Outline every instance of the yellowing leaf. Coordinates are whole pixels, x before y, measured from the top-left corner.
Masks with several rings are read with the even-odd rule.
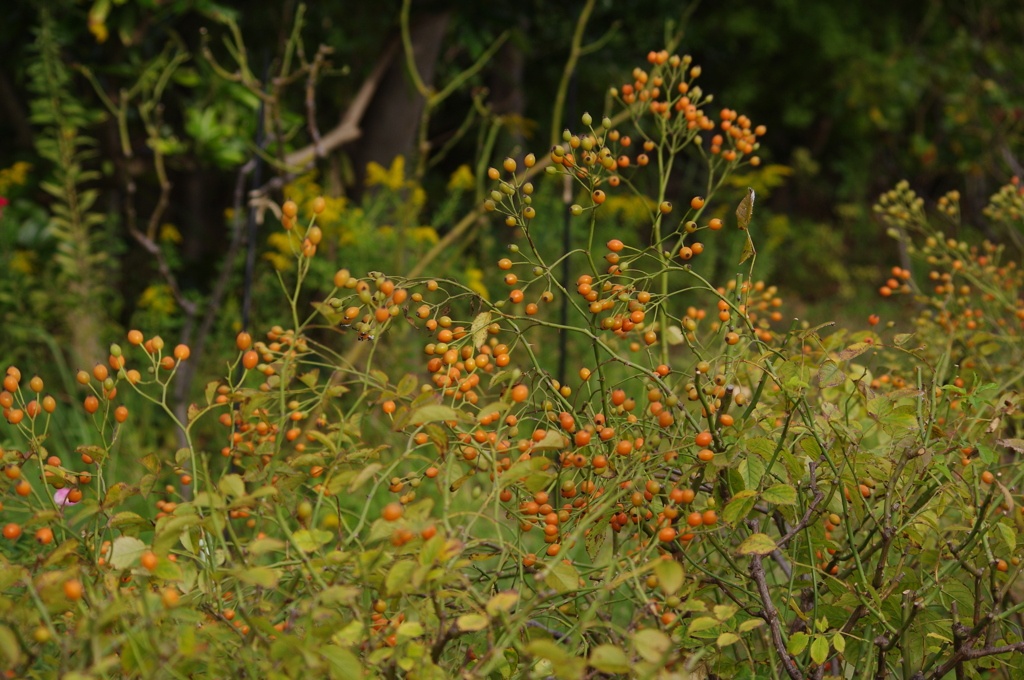
[[[664,594],[669,595],[675,594],[682,586],[684,582],[684,571],[682,565],[678,562],[674,560],[663,560],[658,561],[655,566],[655,573],[658,578],[658,585]]]
[[[148,551],[147,545],[137,538],[128,536],[121,536],[113,541],[109,562],[112,567],[117,570],[123,570],[135,565],[144,553]]]
[[[595,669],[604,673],[617,674],[622,674],[629,673],[631,669],[630,661],[623,650],[617,646],[609,644],[602,644],[592,649],[589,660],[589,664]]]
[[[724,632],[717,637],[716,643],[718,647],[723,647],[731,645],[740,640],[740,636],[731,632]]]
[[[637,653],[646,660],[652,662],[657,662],[663,659],[671,649],[672,645],[671,639],[663,631],[648,628],[638,631],[634,636],[634,645]]]
[[[778,548],[773,539],[762,533],[754,533],[742,542],[737,549],[737,553],[741,555],[766,555],[775,551]]]
[[[459,630],[467,632],[479,631],[487,627],[489,623],[488,617],[480,614],[466,614],[456,618],[456,624]]]

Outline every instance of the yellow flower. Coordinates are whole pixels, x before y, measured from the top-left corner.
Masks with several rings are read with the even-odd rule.
[[[466,191],[474,189],[475,185],[475,181],[469,165],[465,164],[458,167],[456,171],[451,174],[447,189],[450,191]]]
[[[425,243],[436,244],[439,240],[439,236],[434,228],[429,226],[422,226],[407,230],[414,242],[421,243]]]
[[[152,309],[150,310],[167,315],[172,314],[176,308],[176,303],[169,287],[165,284],[152,285],[145,289],[140,296],[138,303],[139,307]]]
[[[285,256],[279,253],[270,252],[262,254],[262,257],[271,263],[277,271],[284,271],[289,269],[291,265],[291,260]]]
[[[13,186],[17,186],[24,185],[27,180],[27,174],[32,168],[32,164],[22,161],[6,169],[0,170],[0,194],[4,193]]]
[[[468,268],[466,271],[466,286],[480,295],[485,300],[489,300],[489,292],[483,282],[483,272],[478,268]]]
[[[366,186],[372,186],[381,184],[393,190],[397,190],[403,187],[405,182],[404,171],[405,161],[403,155],[398,155],[394,159],[389,170],[377,163],[372,161],[367,165],[366,178]]]
[[[25,274],[32,274],[35,268],[35,253],[25,250],[16,250],[8,266],[13,270]]]
[[[167,223],[169,224],[164,224],[160,227],[159,238],[162,241],[166,242],[181,243],[183,239],[181,234],[174,225]]]

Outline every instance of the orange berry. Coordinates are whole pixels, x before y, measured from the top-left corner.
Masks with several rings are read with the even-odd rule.
[[[393,522],[396,521],[402,517],[404,510],[402,504],[393,502],[386,505],[382,512],[382,516],[385,521]]]
[[[82,598],[84,591],[82,583],[76,579],[70,579],[63,584],[63,590],[65,595],[69,600],[76,601]]]

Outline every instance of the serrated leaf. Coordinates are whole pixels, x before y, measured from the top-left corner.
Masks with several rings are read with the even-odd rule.
[[[622,649],[617,646],[609,644],[601,644],[591,650],[589,661],[590,666],[603,673],[616,674],[622,674],[629,673],[631,669],[631,665],[630,660]]]
[[[741,555],[766,555],[775,551],[777,546],[773,539],[763,533],[755,533],[745,539],[737,548],[737,553]]]
[[[802,632],[792,633],[787,642],[787,651],[794,656],[798,655],[805,650],[810,639],[808,635]]]
[[[683,568],[681,564],[674,560],[667,560],[663,559],[656,563],[654,571],[658,578],[658,586],[665,595],[674,595],[683,586],[685,577]]]
[[[469,632],[482,630],[489,625],[489,620],[487,616],[479,614],[466,614],[456,618],[456,624],[459,630]]]
[[[819,665],[823,664],[827,659],[829,648],[829,643],[826,637],[822,635],[816,635],[813,642],[811,643],[810,652],[811,657],[814,662]]]
[[[718,636],[716,643],[719,648],[731,645],[740,640],[740,636],[731,632],[724,632]]]
[[[847,361],[857,357],[864,353],[870,349],[874,348],[873,344],[862,341],[852,344],[838,353],[839,360]]]
[[[820,388],[825,388],[834,387],[842,384],[847,378],[846,374],[841,370],[836,362],[829,359],[822,363],[818,372],[818,383]]]
[[[753,490],[745,490],[736,494],[727,504],[722,512],[722,519],[729,524],[735,524],[742,520],[753,508],[757,500],[757,493]]]
[[[648,628],[636,632],[634,636],[634,644],[637,654],[646,660],[653,663],[659,661],[665,657],[672,647],[672,641],[665,633],[659,630]]]
[[[478,314],[473,321],[470,332],[473,339],[473,347],[478,348],[482,346],[486,340],[487,336],[487,327],[491,321],[491,311],[485,311]]]
[[[841,632],[836,632],[832,639],[832,645],[838,653],[844,653],[846,646],[845,638]]]
[[[787,505],[795,505],[797,501],[797,492],[793,486],[785,484],[778,484],[767,488],[762,492],[761,496],[764,501],[776,504]]]
[[[109,561],[111,567],[117,570],[122,570],[132,567],[148,549],[147,545],[138,538],[127,536],[121,536],[114,540],[111,549]]]

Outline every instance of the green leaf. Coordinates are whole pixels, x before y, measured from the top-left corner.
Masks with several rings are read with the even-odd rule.
[[[731,645],[740,640],[740,636],[731,632],[724,632],[717,637],[716,643],[719,648]]]
[[[0,625],[0,655],[2,655],[4,661],[3,666],[10,668],[17,666],[20,662],[21,658],[21,650],[17,638],[11,629],[6,626]]]
[[[301,550],[306,553],[313,552],[321,547],[333,538],[334,534],[328,531],[320,529],[315,529],[309,530],[304,529],[294,532],[293,537],[296,543]]]
[[[269,567],[263,566],[257,566],[246,569],[236,570],[235,573],[236,577],[243,582],[269,589],[276,587],[278,580],[277,572]]]
[[[828,359],[820,367],[818,373],[818,381],[819,387],[823,388],[834,387],[840,385],[848,378],[835,361]]]
[[[737,548],[737,553],[741,555],[766,555],[775,551],[777,546],[773,539],[767,535],[762,533],[755,533],[744,540]]]
[[[806,648],[810,638],[806,633],[798,632],[791,635],[787,643],[787,650],[791,655],[796,656],[803,652]]]
[[[565,448],[569,443],[569,439],[557,431],[552,429],[547,431],[544,437],[533,445],[533,450],[555,450]]]
[[[385,580],[385,587],[388,594],[393,595],[400,593],[411,585],[411,577],[416,568],[416,563],[410,560],[407,560],[394,563]]]
[[[1001,537],[1011,553],[1016,550],[1016,536],[1014,530],[1006,524],[1001,522],[996,524],[997,529],[1000,533]]]
[[[663,632],[656,629],[649,628],[638,631],[634,636],[634,644],[637,654],[646,660],[652,662],[657,662],[663,659],[668,653],[672,646],[672,640]]]
[[[827,638],[822,635],[816,635],[813,642],[811,643],[810,654],[813,661],[819,665],[823,664],[827,659],[829,648],[829,644]]]
[[[482,630],[488,626],[490,621],[487,616],[479,614],[466,614],[456,618],[456,624],[459,630],[469,632]]]
[[[595,669],[604,673],[617,674],[625,674],[630,672],[631,668],[630,660],[622,649],[617,646],[609,644],[602,644],[592,649],[589,660],[589,664]]]
[[[428,404],[417,409],[413,414],[410,421],[413,425],[419,425],[441,421],[458,421],[464,419],[466,414],[451,407],[439,404]]]
[[[237,498],[245,495],[245,484],[241,476],[237,474],[227,474],[218,481],[218,488],[222,494]]]
[[[902,346],[913,337],[914,333],[902,333],[894,336],[894,344],[898,346]]]
[[[757,489],[761,483],[766,470],[766,464],[759,456],[744,456],[737,467],[737,472],[743,481],[744,489]]]
[[[716,618],[710,617],[699,617],[691,620],[687,630],[691,636],[693,633],[714,628],[720,626],[721,622]]]
[[[59,563],[66,558],[75,554],[79,546],[79,541],[76,539],[68,539],[55,548],[47,557],[43,564],[43,568],[49,568]],[[0,593],[10,584],[0,583]]]
[[[838,653],[844,653],[846,646],[845,638],[841,632],[836,632],[832,639],[832,645]]]
[[[560,593],[565,593],[579,589],[579,576],[577,570],[570,564],[558,560],[551,568],[544,580],[546,585]]]
[[[147,545],[137,538],[128,536],[121,536],[113,541],[109,562],[112,568],[118,570],[122,570],[134,566],[144,553],[148,551]]]
[[[149,520],[147,520],[136,513],[129,511],[123,511],[115,514],[108,523],[108,526],[115,528],[130,525],[144,525],[149,524]]]
[[[655,573],[658,578],[658,586],[665,595],[673,595],[683,586],[685,577],[683,567],[679,562],[670,559],[668,560],[663,559],[658,561],[655,566]]]
[[[570,660],[572,657],[554,641],[548,638],[538,638],[533,640],[527,645],[526,650],[531,656],[547,659],[555,663],[564,663]]]
[[[797,501],[797,492],[793,486],[785,484],[779,484],[766,488],[761,495],[762,499],[771,503],[785,505],[795,505]]]
[[[183,572],[180,565],[165,558],[159,560],[155,569],[153,575],[158,578],[169,581],[183,581]]]
[[[751,489],[738,492],[722,511],[722,517],[724,521],[730,524],[735,524],[744,519],[753,508],[757,500],[757,492]]]
[[[328,661],[328,669],[331,680],[363,680],[363,670],[359,660],[354,653],[342,647],[335,645],[326,645],[320,648],[321,655]]]

